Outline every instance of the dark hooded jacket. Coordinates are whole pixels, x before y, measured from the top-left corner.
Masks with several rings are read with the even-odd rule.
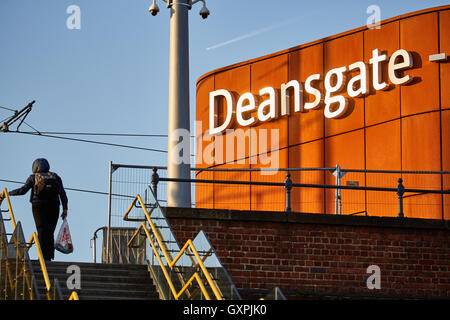
[[[50,166],[47,160],[43,158],[39,158],[34,161],[32,165],[32,170],[33,174],[29,176],[24,185],[20,188],[10,191],[8,194],[12,196],[19,195],[23,195],[27,193],[30,189],[32,190],[30,196],[30,202],[35,203],[43,201],[37,197],[33,192],[35,183],[35,173],[41,173],[50,172]],[[65,192],[61,178],[55,173],[56,178],[58,182],[58,197],[53,200],[59,204],[61,200],[63,209],[67,210],[68,201],[67,196]]]

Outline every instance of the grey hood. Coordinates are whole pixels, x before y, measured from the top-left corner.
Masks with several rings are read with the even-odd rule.
[[[50,168],[49,162],[44,158],[39,158],[35,160],[32,165],[32,173],[42,173],[49,172]]]

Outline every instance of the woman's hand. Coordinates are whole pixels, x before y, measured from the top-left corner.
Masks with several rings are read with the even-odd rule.
[[[63,220],[66,218],[67,214],[67,209],[64,209],[62,214],[61,217]]]

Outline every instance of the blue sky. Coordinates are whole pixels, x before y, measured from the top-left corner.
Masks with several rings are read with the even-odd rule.
[[[0,106],[18,110],[32,100],[36,100],[33,110],[25,120],[39,131],[167,134],[167,120],[169,52],[169,12],[162,1],[157,0],[161,11],[155,18],[147,12],[152,0],[0,0]],[[395,1],[353,0],[331,1],[206,0],[211,14],[205,21],[199,16],[200,4],[195,5],[190,13],[190,68],[191,124],[195,119],[195,82],[203,74],[218,68],[295,46],[365,25],[368,17],[366,10],[369,5],[379,5],[382,20],[421,9],[450,4],[449,1],[427,0],[403,0]],[[11,133],[0,133],[0,179],[25,181],[31,171],[31,164],[35,158],[44,157],[50,161],[51,169],[61,176],[66,187],[94,190],[106,192],[108,188],[108,162],[149,165],[166,165],[166,154]],[[56,252],[56,260],[71,261],[92,261],[92,250],[88,243],[96,229],[107,224],[107,196],[68,191],[69,203],[68,218],[76,250],[70,256]],[[80,137],[87,139],[167,150],[166,138]],[[35,229],[28,196],[12,198],[16,219],[22,221],[27,239]],[[66,26],[69,5],[77,5],[81,11],[81,30],[69,30]],[[0,181],[1,188],[13,189],[20,185]],[[11,115],[10,111],[0,108],[0,121]],[[30,131],[29,127],[22,125],[21,130]]]

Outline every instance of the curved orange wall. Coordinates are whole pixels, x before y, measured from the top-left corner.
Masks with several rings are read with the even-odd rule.
[[[364,27],[270,55],[213,71],[201,77],[197,83],[196,121],[201,121],[201,129],[197,127],[196,138],[197,167],[234,168],[255,168],[266,167],[260,163],[215,161],[209,164],[201,161],[203,152],[212,152],[208,141],[216,141],[214,137],[202,136],[209,127],[209,92],[223,88],[241,94],[250,92],[257,96],[261,88],[269,86],[279,89],[281,84],[295,79],[303,84],[308,76],[317,73],[323,76],[331,69],[348,65],[362,60],[368,65],[374,49],[380,49],[389,56],[398,49],[405,49],[413,54],[414,66],[404,72],[415,78],[407,85],[391,85],[388,91],[376,91],[371,87],[370,93],[364,97],[350,98],[353,111],[344,119],[329,119],[324,117],[323,108],[304,113],[294,112],[287,116],[252,126],[256,129],[279,129],[279,148],[271,151],[279,156],[279,168],[335,167],[337,163],[343,168],[377,170],[411,170],[450,171],[450,63],[429,62],[429,55],[444,52],[450,54],[450,5],[412,13],[384,21],[380,29],[369,29]],[[196,207],[221,208],[251,210],[285,210],[285,190],[279,187],[206,185],[196,187]],[[343,215],[366,211],[368,215],[387,216],[396,216],[398,212],[396,193],[342,190]],[[450,219],[450,196],[432,195],[405,198],[405,217],[440,218]],[[310,189],[293,189],[292,198],[293,212],[334,213],[334,190]],[[259,172],[203,172],[197,172],[197,179],[203,179],[284,182],[285,172],[262,176]],[[361,186],[396,187],[399,174],[349,173],[341,180],[344,185],[349,181],[354,181]],[[402,178],[406,188],[437,188],[450,189],[450,176],[404,174]],[[292,173],[292,181],[299,183],[335,184],[334,178],[329,172],[301,173]],[[257,155],[248,145],[244,151],[246,157]],[[386,67],[383,71],[383,80],[389,83]],[[217,156],[222,149],[218,144],[213,152]],[[304,98],[307,103],[313,98],[305,93]],[[322,80],[320,86],[324,95]]]

